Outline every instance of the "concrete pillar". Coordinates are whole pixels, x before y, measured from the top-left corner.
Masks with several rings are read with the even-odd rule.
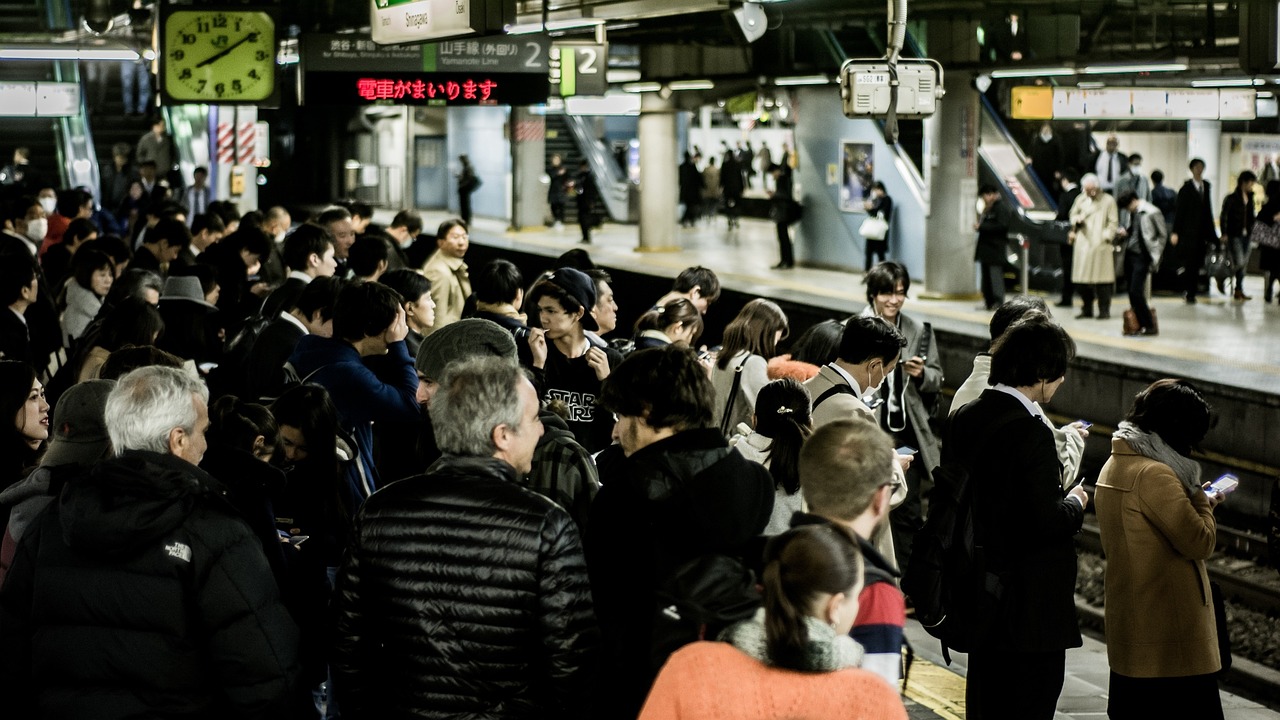
[[[546,158],[545,141],[546,127],[545,116],[532,113],[528,107],[512,107],[511,119],[512,185],[512,204],[511,229],[516,230],[526,227],[543,227],[548,213],[547,187],[542,181],[545,170]]]
[[[655,93],[643,93],[641,97],[641,109],[638,126],[640,161],[639,216],[639,252],[662,252],[679,250],[676,240],[677,202],[678,189],[676,115],[677,111],[670,99],[664,99]]]
[[[925,131],[934,166],[930,175],[930,216],[926,228],[925,280],[928,291],[943,296],[972,295],[976,292],[974,256],[977,235],[973,229],[978,178],[979,94],[971,86],[972,73],[947,70],[944,81],[946,94],[933,117],[925,121]]]
[[[1213,182],[1216,177],[1223,180],[1214,184],[1219,187],[1217,196],[1210,201],[1216,203],[1217,197],[1222,197],[1222,193],[1229,192],[1234,180],[1232,172],[1223,172],[1220,155],[1222,122],[1217,120],[1189,120],[1187,127],[1187,163],[1198,157],[1206,163],[1204,178]],[[1181,172],[1170,174],[1173,179],[1188,176],[1190,172],[1180,167]],[[1173,187],[1179,187],[1181,180],[1166,183]],[[1212,207],[1219,207],[1213,203]]]

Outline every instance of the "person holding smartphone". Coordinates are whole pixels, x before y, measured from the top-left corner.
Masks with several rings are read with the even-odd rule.
[[[1108,710],[1111,720],[1168,716],[1222,719],[1223,713],[1216,676],[1222,666],[1213,605],[1205,562],[1214,551],[1216,540],[1214,509],[1224,496],[1202,481],[1200,467],[1190,454],[1215,423],[1215,412],[1196,387],[1185,380],[1161,379],[1140,392],[1112,439],[1112,454],[1099,475],[1095,507],[1107,563],[1105,579],[1106,640],[1111,671]]]

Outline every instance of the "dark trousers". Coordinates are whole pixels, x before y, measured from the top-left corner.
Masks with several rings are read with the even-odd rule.
[[[915,459],[905,472],[907,494],[901,505],[892,509],[889,518],[895,556],[898,567],[905,570],[909,563],[915,536],[923,525],[922,487],[926,474],[922,457],[917,454]],[[919,442],[909,422],[907,427],[900,431],[893,432],[895,446],[907,446],[919,449]]]
[[[1063,275],[1062,296],[1061,304],[1068,307],[1074,303],[1074,286],[1071,279],[1073,268],[1073,257],[1074,247],[1069,244],[1059,245],[1060,256]]]
[[[1083,315],[1092,317],[1094,301],[1096,295],[1100,317],[1109,317],[1114,283],[1101,283],[1099,284],[1080,284],[1075,287],[1083,299]]]
[[[793,248],[789,230],[789,224],[785,222],[775,222],[779,247],[780,260],[780,264],[785,267],[792,267],[794,263]]]
[[[1204,251],[1203,247],[1196,248],[1190,247],[1179,258],[1180,263],[1179,270],[1183,294],[1186,299],[1193,300],[1198,292],[1199,276],[1204,264]]]
[[[550,206],[554,222],[563,223],[565,216],[566,203],[562,200],[561,201],[550,203]]]
[[[1003,264],[993,264],[981,262],[981,290],[987,310],[992,310],[1004,303],[1005,297],[1004,271]]]
[[[1208,720],[1222,720],[1224,714],[1216,676],[1212,674],[1195,676],[1158,678],[1133,678],[1117,674],[1113,670],[1110,674],[1107,711],[1110,720],[1145,720],[1149,718],[1166,718],[1181,717]]]
[[[1065,650],[1039,653],[1022,653],[1003,650],[976,650],[968,654],[968,670],[966,692],[966,717],[972,720],[1052,720],[1063,685],[1065,669]]]
[[[471,191],[463,192],[459,191],[460,215],[461,218],[469,228],[472,220],[471,197]]]
[[[1145,285],[1151,270],[1151,258],[1145,253],[1127,252],[1126,257],[1126,273],[1130,305],[1141,328],[1152,329],[1153,323],[1150,309],[1145,296]]]
[[[725,213],[727,217],[729,227],[738,227],[740,223],[739,218],[741,211],[740,207],[741,197],[733,197],[725,196]]]
[[[581,230],[582,238],[582,242],[589,244],[591,241],[591,229],[595,223],[595,218],[593,213],[590,208],[585,208],[580,206],[578,210],[578,218]]]
[[[880,262],[884,262],[887,257],[888,239],[883,240],[865,239],[865,258],[864,271],[869,271],[872,266],[872,261],[873,257],[878,257]]]

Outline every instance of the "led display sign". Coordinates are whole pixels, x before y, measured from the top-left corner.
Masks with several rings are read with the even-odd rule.
[[[397,104],[448,106],[463,105],[530,105],[546,103],[550,88],[545,77],[514,73],[503,73],[317,72],[307,74],[308,90],[306,104],[333,105]]]

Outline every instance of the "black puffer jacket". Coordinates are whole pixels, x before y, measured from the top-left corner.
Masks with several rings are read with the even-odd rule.
[[[656,674],[650,664],[652,625],[660,582],[682,563],[707,553],[720,553],[747,559],[756,545],[751,541],[764,531],[772,512],[775,490],[769,471],[729,447],[717,428],[682,431],[623,458],[620,446],[610,446],[598,458],[601,487],[591,509],[587,530],[586,547],[593,594],[605,641],[606,655],[595,718],[635,718]]]
[[[215,479],[177,457],[147,452],[131,452],[99,464],[84,479],[70,481],[59,500],[26,533],[0,595],[0,693],[7,718],[277,718],[297,673],[297,631],[284,608],[257,539],[218,493]]]
[[[566,512],[549,500],[517,485],[514,468],[498,459],[445,456],[424,474],[388,485],[370,497],[357,516],[355,540],[337,579],[338,630],[333,663],[335,689],[345,718],[387,720],[403,718],[582,718],[590,684],[588,674],[597,638],[588,582],[577,529]]]

